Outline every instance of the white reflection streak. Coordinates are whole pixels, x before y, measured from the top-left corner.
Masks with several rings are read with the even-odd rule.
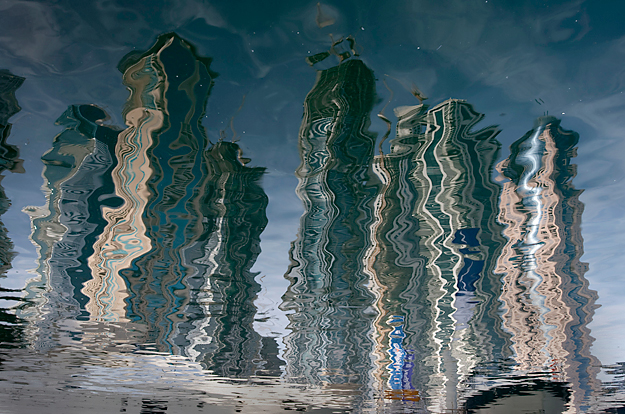
[[[214,273],[219,266],[218,257],[224,249],[223,237],[224,217],[219,217],[216,222],[216,227],[205,247],[205,253],[202,258],[195,261],[194,264],[201,264],[207,266],[204,276],[204,283],[200,289],[199,296],[197,300],[199,305],[202,309],[205,317],[197,320],[191,324],[195,327],[186,335],[189,345],[185,347],[186,353],[192,361],[198,362],[203,353],[198,349],[203,346],[207,346],[213,342],[214,336],[214,329],[210,329],[214,322],[215,313],[220,314],[224,298],[216,297],[215,292],[217,287],[213,285],[210,275]],[[221,305],[215,309],[217,304]]]
[[[540,316],[541,328],[544,332],[546,341],[543,349],[547,354],[552,337],[549,333],[555,326],[546,324],[545,315],[551,310],[545,305],[546,297],[538,292],[539,287],[544,280],[537,271],[538,267],[536,254],[544,243],[541,242],[539,236],[540,224],[543,220],[543,212],[544,208],[541,194],[542,190],[541,186],[534,181],[539,172],[545,144],[539,138],[543,133],[545,126],[539,126],[531,136],[525,148],[519,155],[517,159],[520,165],[527,166],[519,181],[518,193],[522,197],[523,203],[531,217],[528,223],[525,235],[519,246],[524,255],[522,266],[528,279],[533,281],[532,285],[529,290],[529,296],[533,305],[540,309]]]

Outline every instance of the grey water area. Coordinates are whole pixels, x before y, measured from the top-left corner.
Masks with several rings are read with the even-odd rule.
[[[625,5],[616,1],[553,0],[247,1],[1,0],[0,9],[0,413],[275,413],[291,411],[324,413],[625,413],[625,283],[622,253],[625,248],[625,68]]]

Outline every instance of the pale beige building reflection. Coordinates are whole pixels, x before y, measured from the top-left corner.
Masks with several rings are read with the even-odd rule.
[[[154,173],[148,152],[153,145],[153,135],[164,125],[166,101],[164,97],[167,86],[166,75],[162,69],[158,54],[145,56],[129,67],[123,74],[123,83],[130,91],[124,111],[125,122],[128,128],[120,133],[115,151],[118,164],[113,173],[116,194],[125,202],[119,208],[103,208],[103,216],[108,223],[94,246],[94,252],[88,261],[94,278],[86,284],[82,292],[91,299],[86,307],[94,321],[116,321],[125,320],[124,300],[127,296],[126,285],[118,272],[129,267],[133,261],[152,249],[151,242],[146,233],[146,227],[143,218],[150,195],[148,188],[148,182]]]
[[[130,110],[126,115],[127,129],[120,134],[115,154],[120,162],[112,173],[117,195],[125,201],[121,207],[114,209],[106,206],[103,210],[103,215],[108,224],[94,246],[94,253],[89,259],[89,266],[92,270],[93,279],[85,284],[83,291],[90,299],[86,307],[92,318],[98,321],[125,321],[124,300],[127,296],[125,283],[119,274],[120,270],[130,267],[132,261],[151,249],[151,241],[146,235],[146,227],[142,218],[149,200],[147,182],[153,174],[147,150],[152,144],[152,134],[163,126],[163,113],[157,110],[140,107]]]
[[[573,391],[572,411],[598,386],[596,379],[599,363],[589,350],[593,340],[587,325],[591,321],[596,307],[597,293],[590,289],[584,275],[589,267],[580,260],[583,253],[583,240],[581,232],[581,221],[583,205],[578,199],[582,191],[574,188],[571,181],[576,176],[576,167],[570,160],[576,155],[577,133],[561,129],[559,120],[553,117],[542,117],[537,120],[535,128],[511,146],[511,156],[498,165],[504,183],[500,203],[499,221],[505,226],[504,234],[508,240],[497,262],[497,273],[503,275],[503,290],[501,295],[503,327],[510,333],[518,370],[530,372],[537,371],[549,372],[552,380],[570,383]]]

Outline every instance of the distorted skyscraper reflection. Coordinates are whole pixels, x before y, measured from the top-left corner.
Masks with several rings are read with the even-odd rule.
[[[299,134],[299,146],[301,163],[296,172],[298,179],[297,194],[305,206],[297,239],[293,244],[290,254],[292,263],[286,275],[290,283],[280,308],[288,313],[290,332],[285,339],[286,376],[291,381],[348,390],[362,390],[369,385],[371,368],[373,307],[374,295],[367,286],[368,278],[364,270],[365,253],[370,243],[367,229],[372,219],[370,206],[374,188],[366,186],[367,174],[374,152],[375,135],[368,131],[371,110],[375,99],[375,79],[372,71],[360,60],[346,60],[337,66],[318,72],[315,84],[304,101],[304,117]]]
[[[222,142],[211,145],[201,122],[216,73],[210,69],[211,59],[199,56],[192,45],[173,33],[160,36],[154,46],[145,52],[133,52],[121,60],[119,68],[131,93],[124,110],[128,128],[120,133],[115,151],[118,162],[113,174],[116,192],[125,201],[120,207],[104,209],[105,227],[88,261],[95,274],[82,290],[91,298],[87,308],[93,319],[107,321],[126,319],[141,326],[147,342],[160,351],[186,355],[219,375],[235,377],[266,373],[268,364],[275,368],[277,356],[267,355],[266,348],[277,349],[268,338],[262,338],[254,331],[253,324],[256,311],[254,301],[260,288],[251,269],[260,251],[260,235],[267,224],[266,209],[268,200],[260,184],[265,168],[247,167],[238,144]]]
[[[27,207],[22,210],[30,216],[32,229],[31,238],[38,251],[37,270],[38,277],[30,281],[27,287],[29,301],[40,304],[31,310],[40,312],[38,319],[37,347],[46,348],[52,344],[46,344],[53,334],[52,324],[68,318],[87,319],[86,306],[89,298],[82,293],[83,284],[93,278],[87,259],[93,251],[93,245],[106,224],[102,217],[101,208],[105,206],[117,207],[121,201],[115,194],[111,174],[116,162],[113,152],[119,130],[100,124],[109,116],[101,109],[92,105],[74,105],[69,107],[57,121],[58,125],[65,126],[65,130],[53,138],[53,147],[42,156],[44,185],[41,187],[47,201],[42,207]]]
[[[210,190],[206,199],[202,200],[202,211],[209,225],[195,244],[189,246],[183,253],[186,264],[197,269],[196,273],[185,280],[191,289],[190,304],[183,310],[188,320],[178,328],[180,332],[176,345],[184,349],[184,353],[221,376],[232,377],[248,377],[257,373],[278,375],[277,371],[266,372],[267,364],[276,359],[262,353],[268,343],[255,332],[253,326],[256,310],[254,301],[261,289],[251,269],[260,252],[260,236],[267,224],[266,210],[268,199],[260,184],[265,168],[248,167],[241,163],[241,150],[236,143],[218,142],[205,154],[208,171],[205,184]]]
[[[423,403],[432,410],[456,409],[458,397],[457,388],[476,365],[506,353],[506,342],[500,330],[496,311],[497,295],[500,285],[494,273],[495,259],[504,241],[496,221],[498,187],[490,177],[500,146],[495,137],[500,131],[495,127],[472,129],[483,117],[467,102],[451,99],[429,109],[424,105],[396,108],[397,136],[392,140],[390,153],[376,157],[372,171],[379,183],[374,215],[376,219],[372,228],[372,246],[367,258],[374,288],[378,292],[376,305],[379,315],[376,324],[378,377],[388,383],[385,398]]]
[[[503,327],[510,333],[517,369],[524,371],[549,371],[551,380],[571,383],[573,405],[577,406],[588,397],[597,385],[598,362],[589,351],[593,340],[588,327],[593,317],[597,293],[590,289],[584,275],[589,267],[580,260],[583,253],[583,241],[581,233],[581,221],[583,205],[578,198],[582,191],[574,188],[572,181],[576,174],[576,167],[570,160],[576,155],[578,134],[561,128],[559,119],[548,116],[538,119],[534,128],[511,146],[511,155],[498,167],[506,181],[503,185],[499,219],[506,226],[504,233],[508,241],[498,261],[497,272],[503,275],[503,288],[501,299],[503,306]]]
[[[159,336],[172,330],[176,319],[175,315],[188,299],[188,292],[180,284],[186,273],[182,264],[180,251],[201,233],[202,222],[199,204],[203,190],[201,182],[206,173],[201,156],[209,141],[200,123],[215,74],[209,69],[210,59],[198,57],[193,47],[175,34],[161,35],[154,46],[144,53],[134,52],[124,58],[118,66],[131,93],[123,111],[128,128],[121,133],[115,151],[119,163],[113,173],[117,193],[125,202],[120,208],[103,210],[108,224],[95,246],[95,252],[89,261],[95,276],[84,288],[91,300],[87,308],[95,320],[114,320],[125,315],[131,320],[147,323],[150,341],[163,343],[167,340]]]
[[[0,174],[7,170],[18,172],[22,170],[21,161],[19,158],[19,149],[15,146],[7,143],[11,130],[12,125],[8,122],[10,118],[21,110],[15,95],[16,90],[23,84],[24,78],[15,75],[5,70],[0,70]],[[0,274],[3,274],[11,268],[11,263],[14,254],[12,241],[8,236],[7,231],[2,222],[0,220]],[[2,186],[0,186],[0,216],[6,212],[10,205],[10,201],[7,197]],[[0,175],[0,182],[4,177]]]
[[[10,118],[21,110],[15,95],[16,90],[23,84],[24,78],[14,75],[6,70],[0,70],[0,174],[7,170],[13,172],[23,172],[22,161],[19,157],[19,148],[6,142],[11,131]],[[0,308],[0,348],[8,347],[21,346],[23,329],[20,318],[16,316],[14,310]],[[15,255],[13,243],[3,222],[0,219],[0,277],[5,277],[7,271],[12,268],[12,262]],[[2,185],[0,187],[0,217],[7,212],[11,204]],[[0,291],[4,299],[14,298],[18,301],[17,292],[0,286]],[[0,185],[4,177],[4,175],[0,175]]]

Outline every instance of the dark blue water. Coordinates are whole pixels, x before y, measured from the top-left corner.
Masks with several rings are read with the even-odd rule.
[[[470,0],[374,2],[209,2],[21,1],[0,2],[0,254],[0,411],[9,413],[54,412],[311,412],[458,413],[616,413],[625,410],[622,250],[625,245],[625,195],[623,162],[625,32],[620,17],[625,10],[619,2]]]

